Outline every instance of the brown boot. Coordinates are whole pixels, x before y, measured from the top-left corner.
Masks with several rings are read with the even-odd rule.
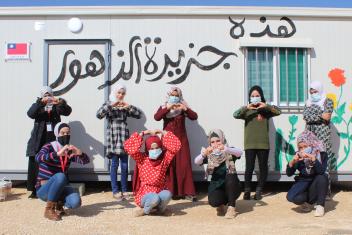
[[[45,210],[44,217],[50,220],[56,221],[61,220],[61,216],[60,216],[55,212],[56,204],[57,204],[56,202],[48,201],[47,202],[47,206],[46,204]]]
[[[56,205],[56,212],[59,216],[63,216],[67,215],[63,207],[64,205],[65,204],[61,201],[58,201]]]

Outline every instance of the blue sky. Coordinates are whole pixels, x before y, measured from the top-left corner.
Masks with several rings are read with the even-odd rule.
[[[163,0],[115,0],[0,0],[0,7],[10,7],[33,6],[110,6],[108,5],[117,6],[131,6],[138,5],[153,6],[157,5],[168,6],[272,6],[295,7],[323,7],[346,8],[352,8],[352,1],[348,0]]]

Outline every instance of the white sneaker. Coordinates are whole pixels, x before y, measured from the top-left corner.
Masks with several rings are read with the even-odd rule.
[[[301,205],[300,210],[305,213],[311,212],[313,209],[313,205],[310,204],[306,202],[305,203]]]
[[[319,205],[317,205],[315,210],[315,214],[314,216],[316,217],[320,217],[324,216],[325,212],[325,210],[323,206]]]
[[[116,201],[120,202],[120,200],[121,202],[124,198],[123,194],[119,193],[115,193],[114,195],[113,193],[113,198],[117,200]]]
[[[229,206],[225,215],[225,218],[228,219],[232,219],[236,217],[237,215],[237,211],[236,213],[235,207],[231,206]]]

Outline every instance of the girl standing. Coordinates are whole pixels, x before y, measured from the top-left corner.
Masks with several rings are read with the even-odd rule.
[[[306,129],[314,133],[323,143],[325,147],[326,152],[328,156],[327,161],[327,166],[326,170],[328,175],[332,167],[333,156],[332,149],[331,138],[330,121],[333,110],[333,101],[326,97],[323,87],[322,83],[318,81],[314,81],[310,84],[310,88],[309,90],[310,96],[306,103],[303,113],[303,118],[306,122]],[[331,195],[331,185],[330,178],[329,176],[328,195],[328,199]]]
[[[27,147],[26,156],[28,156],[28,165],[27,186],[27,190],[32,192],[29,196],[29,198],[36,198],[36,190],[35,186],[37,178],[38,169],[38,165],[35,160],[35,156],[39,151],[43,145],[50,142],[55,140],[55,136],[53,130],[56,124],[61,121],[61,115],[66,116],[70,115],[72,111],[71,107],[67,104],[65,100],[61,98],[57,98],[53,96],[53,92],[51,88],[47,86],[43,86],[41,90],[40,98],[37,98],[36,102],[32,104],[30,108],[27,112],[28,117],[34,120],[34,126],[31,133],[31,136],[28,142]]]
[[[249,102],[248,106],[244,106],[234,112],[233,116],[237,119],[242,119],[245,121],[244,136],[244,146],[246,159],[245,180],[245,186],[243,200],[250,200],[251,184],[253,171],[254,171],[256,156],[258,159],[260,172],[256,189],[256,193],[254,196],[255,200],[262,200],[262,191],[268,175],[268,159],[270,147],[269,142],[269,124],[268,120],[272,117],[280,115],[281,111],[278,107],[267,104],[264,95],[262,88],[259,86],[254,86],[250,89],[248,98]]]
[[[124,85],[118,84],[112,90],[109,97],[109,101],[103,104],[101,108],[97,112],[97,118],[101,119],[106,118],[108,122],[107,127],[107,142],[106,153],[108,158],[111,159],[110,174],[113,197],[119,201],[123,200],[127,195],[125,195],[127,191],[128,167],[128,157],[123,147],[123,142],[129,138],[129,130],[127,124],[127,118],[130,117],[138,119],[141,117],[141,111],[136,107],[128,104],[124,100],[126,93],[126,88]],[[117,172],[119,165],[119,161],[121,164],[121,191],[118,185],[117,178]]]
[[[172,193],[175,198],[181,198],[185,197],[192,201],[196,200],[195,195],[195,189],[193,180],[189,144],[185,124],[186,117],[191,120],[195,120],[198,118],[197,113],[190,108],[184,99],[181,90],[173,86],[167,94],[167,100],[158,110],[155,114],[154,117],[156,121],[164,120],[163,128],[164,130],[173,132],[181,142],[181,149],[176,155],[173,161],[171,162],[169,170],[167,174],[167,187]]]

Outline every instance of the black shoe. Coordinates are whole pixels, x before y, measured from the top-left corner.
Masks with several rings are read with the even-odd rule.
[[[261,191],[257,191],[253,197],[254,200],[261,200],[263,198],[262,195]]]
[[[246,200],[250,200],[251,199],[250,196],[250,192],[244,192],[243,199]]]
[[[30,199],[36,199],[39,197],[37,197],[35,192],[33,192],[27,197]]]

